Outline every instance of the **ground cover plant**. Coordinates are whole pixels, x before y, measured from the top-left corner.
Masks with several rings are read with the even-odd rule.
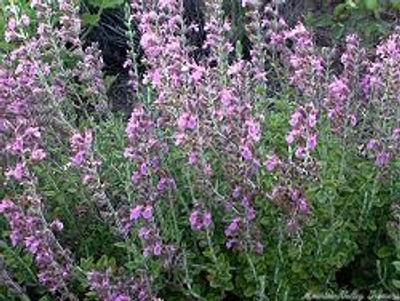
[[[111,1],[86,1],[96,10],[87,12],[76,0],[36,0],[29,3],[10,1],[4,6],[6,47],[2,47],[0,66],[0,230],[0,298],[7,300],[299,300],[305,296],[354,292],[354,298],[365,296],[378,300],[383,294],[398,296],[400,287],[399,218],[400,174],[400,29],[396,28],[380,40],[372,52],[364,48],[356,34],[346,35],[342,48],[317,46],[311,30],[299,22],[289,27],[278,6],[245,0],[228,10],[225,1],[199,1],[201,12],[194,20],[188,17],[187,2],[175,0]],[[116,75],[105,57],[107,47],[81,28],[101,24],[101,12],[106,9],[118,9],[118,19],[124,22],[117,32],[127,37],[120,49],[125,59],[117,64],[123,71],[124,96],[131,102],[120,110],[114,110],[109,92]]]

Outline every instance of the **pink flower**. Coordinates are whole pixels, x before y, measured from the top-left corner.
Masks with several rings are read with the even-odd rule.
[[[297,147],[295,154],[296,157],[299,158],[304,158],[304,157],[306,153],[305,148],[301,146]]]
[[[189,164],[193,165],[194,164],[197,162],[198,158],[198,157],[197,153],[192,152],[192,153],[189,154],[188,157]]]
[[[312,134],[311,134],[308,140],[308,144],[307,146],[309,150],[314,150],[316,148],[317,144],[317,135],[318,134],[314,133]]]
[[[271,155],[273,156],[269,156],[268,160],[264,164],[267,170],[267,171],[272,172],[276,167],[277,166],[281,164],[281,162],[279,158],[276,154]]]
[[[302,115],[299,110],[296,110],[291,116],[291,118],[289,122],[289,123],[292,127],[296,127],[302,118]]]
[[[82,164],[84,160],[85,154],[82,150],[81,152],[76,153],[76,155],[71,158],[72,163],[77,166],[83,165]]]
[[[297,131],[293,130],[291,131],[287,134],[286,139],[287,144],[291,145],[294,142],[295,138],[297,135],[298,134]]]
[[[178,128],[182,130],[188,129],[193,130],[196,128],[197,123],[196,118],[192,115],[188,113],[184,112],[185,113],[182,113],[178,119]]]
[[[32,151],[31,155],[31,159],[34,161],[39,161],[43,160],[46,156],[46,154],[43,149],[36,149]]]
[[[140,173],[136,171],[132,173],[131,180],[132,182],[137,183],[139,181],[140,177]]]
[[[185,129],[187,124],[187,121],[189,114],[185,112],[183,113],[182,113],[178,119],[178,125],[179,129],[183,130]]]
[[[162,77],[160,71],[157,69],[153,71],[152,76],[152,82],[153,86],[157,88],[158,87],[161,85],[162,81],[161,82]]]
[[[204,72],[205,72],[205,68],[201,66],[196,65],[192,65],[193,69],[190,76],[192,76],[191,77],[195,83],[199,82],[203,76]]]
[[[177,146],[181,145],[184,140],[186,136],[184,133],[178,133],[174,135],[175,141],[175,145]]]
[[[177,3],[176,0],[161,0],[159,1],[158,2],[159,8],[162,9],[166,8],[170,9],[171,7],[173,10],[173,5]]]
[[[228,106],[230,105],[233,99],[233,93],[228,89],[223,89],[219,94],[220,101],[225,105]]]
[[[21,22],[24,27],[28,27],[30,25],[30,21],[29,17],[25,14],[24,13],[21,17]]]
[[[5,174],[7,178],[13,177],[14,178],[19,181],[22,180],[22,179],[24,175],[25,169],[22,163],[17,163],[13,169],[8,170]]]
[[[196,119],[193,115],[189,115],[188,117],[187,124],[188,125],[186,125],[188,129],[193,130],[195,129],[197,124]]]
[[[248,135],[256,142],[260,140],[260,127],[259,123],[255,122],[253,119],[245,121],[248,128]]]
[[[240,73],[242,71],[243,67],[243,63],[244,62],[241,61],[237,62],[231,66],[229,68],[227,74],[230,75],[236,75]]]

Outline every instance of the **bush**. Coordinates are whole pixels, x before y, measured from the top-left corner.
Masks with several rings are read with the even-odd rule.
[[[180,1],[146,1],[125,6],[128,43],[125,62],[131,91],[136,100],[128,122],[109,111],[102,57],[97,44],[83,46],[78,5],[73,1],[59,1],[51,6],[45,1],[32,2],[35,23],[24,11],[11,3],[7,8],[6,36],[12,47],[0,65],[0,139],[2,153],[0,205],[2,237],[0,262],[2,266],[0,296],[8,300],[124,300],[297,300],[311,295],[336,294],[341,290],[352,290],[396,293],[397,218],[396,203],[399,193],[399,81],[400,35],[395,31],[378,46],[373,57],[367,55],[357,36],[348,35],[338,63],[331,49],[317,47],[309,30],[300,23],[291,29],[272,7],[247,6],[243,11],[248,39],[252,45],[247,57],[243,57],[242,45],[232,43],[232,26],[220,6],[212,2],[205,3],[205,57],[193,56]],[[139,76],[133,21],[141,32],[142,62],[146,67],[143,76]],[[76,102],[89,102],[95,110],[77,123]],[[91,115],[108,116],[107,120]]]

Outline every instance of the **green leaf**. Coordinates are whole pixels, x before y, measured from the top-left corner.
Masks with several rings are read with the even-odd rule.
[[[400,9],[400,0],[391,0],[391,6],[395,9]]]
[[[98,23],[100,19],[100,15],[96,14],[85,13],[81,15],[82,25],[85,26],[96,26]]]
[[[395,287],[400,289],[400,281],[398,280],[393,280],[392,282]]]
[[[348,5],[346,3],[342,3],[338,5],[334,8],[333,14],[336,18],[337,17],[341,15],[343,13],[348,9]]]
[[[297,274],[301,273],[303,269],[301,265],[301,264],[294,262],[291,269],[293,273]]]
[[[252,285],[248,285],[248,286],[244,291],[244,296],[247,297],[253,297],[256,293],[257,289],[256,288],[251,286]]]
[[[328,27],[333,25],[334,23],[333,19],[332,19],[331,15],[323,15],[316,20],[314,24],[315,27]]]
[[[376,11],[379,7],[379,5],[378,0],[364,0],[364,3],[367,9],[371,11]]]
[[[384,246],[382,247],[378,250],[377,255],[380,258],[384,258],[389,257],[392,253],[392,248],[388,246]]]
[[[391,263],[395,266],[397,272],[400,272],[400,261],[395,261]]]
[[[115,8],[119,6],[124,4],[124,0],[107,0],[103,2],[102,7],[105,8]]]
[[[346,4],[352,8],[352,9],[356,9],[357,8],[357,4],[352,0],[347,0],[346,3]]]
[[[100,8],[104,9],[109,8],[115,8],[118,6],[123,4],[124,2],[124,0],[88,0],[88,4],[91,6]]]

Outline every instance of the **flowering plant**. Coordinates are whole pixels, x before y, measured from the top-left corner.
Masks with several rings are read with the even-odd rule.
[[[137,57],[131,44],[124,66],[129,71],[131,90],[136,102],[127,121],[109,112],[105,85],[101,71],[103,63],[97,44],[84,48],[79,37],[80,25],[77,2],[61,0],[52,5],[47,1],[31,1],[36,13],[34,33],[25,30],[31,20],[16,5],[10,4],[6,33],[7,40],[15,42],[15,47],[0,64],[0,92],[1,194],[0,210],[4,232],[1,241],[6,260],[0,278],[4,286],[0,293],[10,299],[12,294],[32,301],[38,294],[44,300],[182,300],[189,297],[196,300],[297,300],[308,292],[327,293],[355,283],[340,279],[354,261],[358,272],[363,269],[362,260],[380,262],[371,267],[382,280],[378,285],[365,275],[354,287],[361,289],[373,285],[389,290],[396,288],[387,276],[382,276],[382,265],[388,275],[393,272],[394,244],[379,237],[390,220],[390,211],[399,194],[400,76],[400,39],[397,31],[380,43],[373,57],[368,57],[355,35],[348,35],[344,52],[317,47],[309,30],[300,23],[291,29],[273,8],[243,1],[241,11],[246,18],[246,31],[251,42],[249,57],[241,55],[240,46],[231,37],[232,23],[215,0],[205,3],[206,20],[204,28],[207,34],[201,50],[205,56],[194,57],[186,33],[199,25],[184,23],[182,1],[168,0],[135,1],[125,6],[128,43],[133,43],[132,23],[137,24],[146,70],[142,77],[137,71]],[[93,104],[94,112],[74,110],[77,102]],[[29,272],[29,278],[20,277],[21,269]]]

